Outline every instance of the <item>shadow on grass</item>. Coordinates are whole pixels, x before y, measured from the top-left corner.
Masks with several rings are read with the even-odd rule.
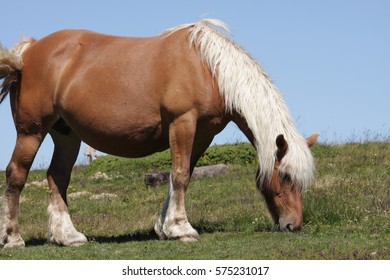
[[[159,240],[158,236],[155,232],[153,228],[149,230],[143,231],[137,231],[132,233],[116,236],[88,236],[88,241],[92,241],[100,243],[118,243],[137,242],[144,241]],[[206,233],[223,232],[223,226],[219,224],[205,224],[203,223],[198,225],[194,225],[194,227],[198,232],[199,234]]]
[[[36,238],[32,238],[25,241],[25,245],[29,247],[32,246],[42,246],[46,244],[48,244],[48,240],[46,238],[42,238],[34,237]]]
[[[237,230],[232,230],[234,229],[228,230],[229,226],[228,226],[224,223],[208,222],[204,222],[202,221],[194,225],[194,227],[198,232],[200,234],[206,233],[227,232],[236,232]],[[271,232],[278,231],[279,229],[279,225],[275,225],[269,224],[270,225],[261,224],[263,225],[258,225],[253,228],[254,232]],[[239,231],[240,231],[239,227],[235,226],[233,227],[238,228],[238,232]]]
[[[93,235],[87,236],[88,242],[107,243],[119,243],[136,242],[158,240],[159,238],[152,227],[151,229],[142,231],[138,231],[126,234],[115,236],[95,236]],[[201,221],[197,224],[192,225],[198,232],[201,235],[205,233],[226,232],[226,226],[222,223],[213,223]],[[26,246],[42,246],[48,243],[47,238],[42,238],[36,237],[25,241]],[[264,228],[258,231],[262,232],[268,232],[275,231],[275,228]]]
[[[154,231],[154,229],[150,229],[149,231],[139,231],[127,234],[116,236],[88,236],[88,241],[92,241],[100,243],[118,243],[135,242],[157,240],[159,239],[157,235]]]
[[[194,229],[196,229],[199,234],[207,233],[224,232],[226,231],[223,224],[222,223],[208,222],[201,221],[197,224],[195,224],[193,225]]]
[[[143,241],[158,240],[158,237],[152,228],[148,231],[139,231],[123,235],[113,236],[94,236],[92,235],[87,237],[88,242],[107,243],[121,243]],[[32,238],[25,241],[26,246],[30,247],[35,246],[42,246],[50,243],[48,241],[46,238],[41,238],[35,237],[37,238]]]

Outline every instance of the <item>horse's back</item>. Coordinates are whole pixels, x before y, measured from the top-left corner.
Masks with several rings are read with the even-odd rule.
[[[23,74],[29,76],[28,81],[39,80],[34,86],[43,86],[42,81],[46,82],[45,90],[51,90],[56,95],[60,95],[79,82],[83,85],[85,92],[89,85],[96,95],[100,91],[111,92],[124,90],[129,94],[133,89],[132,101],[138,95],[134,92],[141,89],[149,94],[161,93],[160,89],[172,83],[181,81],[187,84],[191,83],[196,84],[208,76],[197,54],[190,51],[185,30],[169,36],[162,36],[142,38],[124,37],[107,35],[85,30],[63,30],[54,33],[38,41],[26,51],[23,61]],[[94,87],[98,83],[99,91]]]

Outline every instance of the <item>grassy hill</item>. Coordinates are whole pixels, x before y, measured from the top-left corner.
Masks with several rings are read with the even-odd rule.
[[[201,234],[199,242],[189,244],[176,241],[158,241],[153,231],[153,226],[165,197],[167,186],[147,188],[144,183],[144,174],[153,170],[170,170],[169,151],[161,153],[142,159],[125,159],[111,156],[101,157],[88,166],[79,166],[74,168],[69,194],[70,211],[76,228],[85,234],[91,242],[79,248],[67,248],[46,243],[48,187],[30,183],[45,179],[45,171],[31,171],[29,178],[30,185],[23,190],[20,214],[21,231],[27,246],[25,250],[0,251],[0,259],[390,259],[390,143],[369,143],[332,146],[318,144],[312,150],[317,166],[317,179],[304,195],[304,229],[297,233],[280,233],[271,224],[262,199],[255,189],[254,172],[256,165],[255,152],[249,144],[239,144],[210,147],[198,165],[221,163],[228,164],[230,171],[227,175],[193,181],[189,188],[186,204],[189,220]],[[3,172],[0,176],[0,192],[4,191],[5,177]],[[99,178],[93,175],[101,171],[108,177]]]

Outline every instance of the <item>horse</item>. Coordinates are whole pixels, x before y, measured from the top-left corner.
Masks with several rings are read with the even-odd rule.
[[[185,208],[185,196],[195,164],[212,142],[215,135],[222,131],[229,122],[234,122],[257,151],[259,165],[256,174],[256,186],[263,195],[272,218],[282,231],[297,231],[303,224],[302,193],[314,179],[314,161],[309,148],[317,141],[318,133],[305,139],[298,133],[282,95],[260,65],[245,51],[229,38],[229,30],[225,23],[214,19],[203,19],[195,23],[185,24],[169,29],[154,37],[137,38],[106,35],[84,30],[61,30],[39,40],[25,38],[11,49],[0,48],[1,102],[9,94],[17,137],[15,147],[6,171],[6,188],[3,201],[3,213],[0,224],[0,242],[5,248],[24,247],[25,243],[19,232],[19,198],[35,156],[45,136],[50,135],[54,143],[54,152],[46,174],[50,190],[48,241],[67,246],[77,246],[87,242],[87,237],[76,229],[68,213],[67,190],[71,175],[82,141],[102,152],[123,157],[142,157],[170,148],[172,169],[166,198],[154,228],[160,239],[178,239],[184,241],[196,241],[200,236],[189,222]]]

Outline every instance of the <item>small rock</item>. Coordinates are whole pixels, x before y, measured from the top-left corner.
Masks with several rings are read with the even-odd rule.
[[[107,180],[113,179],[105,173],[103,172],[97,171],[99,172],[97,172],[91,177],[96,180],[100,179]]]
[[[106,198],[110,200],[113,199],[117,198],[118,196],[114,194],[106,193],[101,193],[103,194],[93,195],[90,197],[90,200],[99,200],[104,199]]]
[[[38,187],[41,187],[48,186],[48,182],[47,179],[45,179],[41,181],[34,181],[29,184],[34,186]],[[27,187],[27,184],[26,185]]]
[[[82,191],[80,192],[71,193],[68,195],[68,199],[69,198],[75,199],[83,196],[87,196],[91,195],[91,193],[86,191]]]

